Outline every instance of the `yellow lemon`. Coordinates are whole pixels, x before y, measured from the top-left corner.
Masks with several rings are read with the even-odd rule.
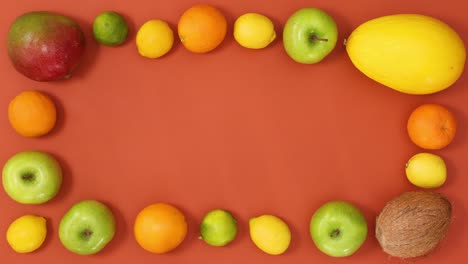
[[[439,156],[434,154],[428,153],[418,153],[410,158],[406,165],[406,174],[409,181],[416,186],[423,188],[436,188],[441,186],[445,183],[447,175],[446,165],[443,159]]]
[[[11,223],[7,231],[6,237],[8,243],[12,248],[15,251],[19,253],[27,253],[32,252],[39,248],[43,243],[46,237],[47,232],[46,223],[46,219],[43,217],[32,215],[25,215],[18,218]]]
[[[164,55],[170,51],[173,45],[174,39],[174,35],[172,30],[167,22],[160,20],[149,20],[142,25],[139,29],[136,36],[136,43],[138,51],[141,56],[154,59],[154,58],[158,58]]]
[[[249,221],[250,236],[254,244],[260,249],[266,253],[273,255],[279,255],[285,252],[288,248],[290,244],[291,238],[291,233],[289,228],[287,224],[281,219],[273,215],[264,215],[252,218]]]
[[[242,46],[246,48],[255,49],[261,49],[267,46],[276,39],[276,34],[273,23],[269,18],[261,14],[255,13],[246,13],[237,18],[234,24],[234,32],[233,32],[235,40]]]

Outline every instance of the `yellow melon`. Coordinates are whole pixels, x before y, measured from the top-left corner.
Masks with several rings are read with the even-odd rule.
[[[398,14],[375,18],[356,27],[346,41],[346,50],[354,66],[365,75],[379,83],[398,91],[409,94],[430,94],[444,90],[454,84],[462,74],[466,58],[466,53],[463,41],[454,29],[445,23],[432,17],[416,14]]]

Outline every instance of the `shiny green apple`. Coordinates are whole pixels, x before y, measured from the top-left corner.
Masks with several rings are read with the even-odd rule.
[[[12,156],[6,163],[3,168],[2,179],[4,189],[9,196],[14,200],[23,204],[41,204],[46,202],[53,198],[59,191],[62,183],[62,171],[60,165],[54,157],[47,153],[39,151],[23,151]]]
[[[338,34],[337,25],[334,19],[327,13],[323,10],[316,8],[303,8],[298,10],[290,16],[284,26],[283,33],[283,43],[286,53],[296,62],[304,64],[313,64],[321,61],[333,50],[336,45]]]
[[[313,241],[319,250],[327,255],[334,257],[344,257],[352,255],[359,249],[366,239],[367,235],[367,223],[365,218],[361,211],[354,205],[345,201],[331,201],[326,203],[316,210],[311,219],[310,224],[310,234]]]
[[[77,203],[70,208],[63,217],[60,222],[59,229],[59,237],[64,247],[73,252],[80,255],[89,255],[97,253],[103,249],[113,238],[115,234],[115,219],[111,210],[104,204],[95,200],[84,200]]]

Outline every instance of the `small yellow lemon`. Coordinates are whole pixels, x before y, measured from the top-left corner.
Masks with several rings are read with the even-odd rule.
[[[144,57],[153,59],[158,58],[164,55],[170,51],[173,45],[174,39],[174,34],[168,23],[164,21],[160,20],[149,20],[142,25],[139,29],[136,36],[136,43],[139,54]]]
[[[287,224],[281,219],[275,216],[271,215],[264,215],[256,217],[249,219],[250,236],[254,244],[260,249],[266,253],[273,255],[279,255],[283,253],[288,249],[291,239],[291,233],[289,228]]]
[[[276,34],[273,22],[267,17],[261,14],[255,13],[246,13],[237,18],[234,24],[234,37],[237,42],[242,46],[246,48],[255,49],[261,49],[266,47],[276,39]]]
[[[12,248],[15,251],[19,253],[27,253],[32,252],[39,248],[43,243],[46,237],[47,232],[46,223],[46,219],[43,217],[32,215],[25,215],[18,218],[11,223],[7,231],[6,237],[8,243]]]
[[[418,153],[410,158],[406,165],[406,174],[409,181],[416,186],[423,188],[436,188],[441,186],[445,183],[447,174],[446,165],[443,159],[439,156],[434,154],[428,153]]]

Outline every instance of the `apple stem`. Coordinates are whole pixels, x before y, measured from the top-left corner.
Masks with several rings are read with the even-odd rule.
[[[339,236],[340,234],[340,230],[337,229],[333,230],[333,231],[330,235],[331,238],[335,238]]]
[[[312,41],[315,41],[328,42],[328,39],[317,37],[316,35],[312,35],[311,38]]]

